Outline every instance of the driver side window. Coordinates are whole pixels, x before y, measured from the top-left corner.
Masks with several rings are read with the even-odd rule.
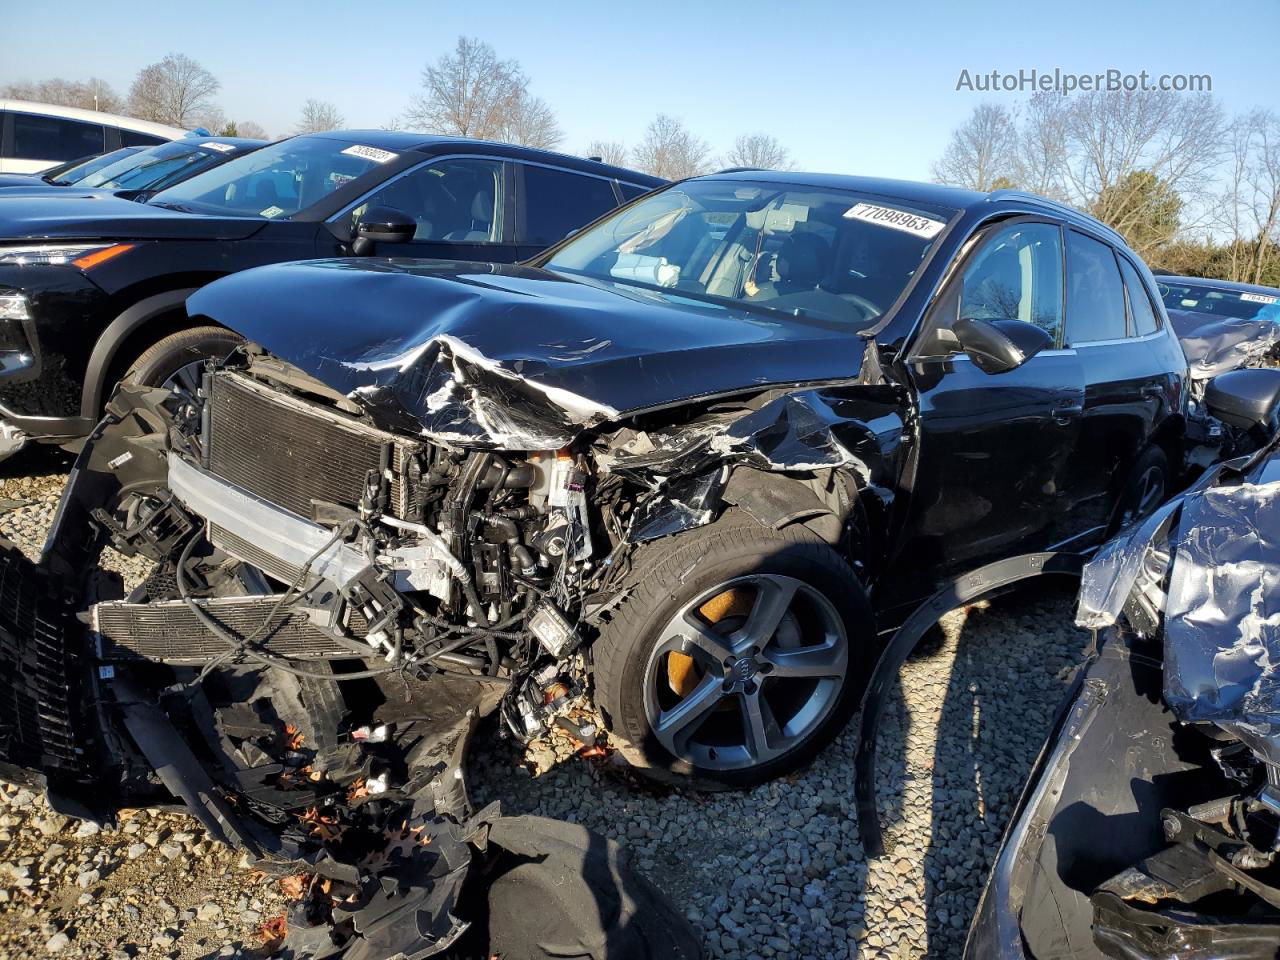
[[[393,208],[413,217],[418,225],[413,239],[418,242],[497,243],[502,240],[503,180],[501,161],[474,158],[454,158],[439,161],[414,169],[388,183],[353,210],[351,224],[353,230],[367,208],[377,206]]]
[[[983,244],[967,265],[961,278],[958,311],[952,319],[1017,320],[1034,324],[1053,337],[1055,345],[1060,343],[1063,303],[1063,277],[1061,231],[1056,225],[1038,223],[1017,223],[998,228]]]

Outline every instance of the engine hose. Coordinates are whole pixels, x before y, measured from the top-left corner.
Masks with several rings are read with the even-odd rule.
[[[488,627],[489,623],[470,573],[464,564],[454,556],[444,538],[424,524],[399,519],[395,517],[384,515],[379,519],[387,526],[415,533],[427,541],[442,554],[440,558],[459,583],[475,618],[482,627]]]

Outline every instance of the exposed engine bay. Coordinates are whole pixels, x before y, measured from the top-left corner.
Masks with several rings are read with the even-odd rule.
[[[544,734],[553,723],[588,747],[599,734],[585,713],[589,681],[585,641],[640,538],[710,521],[728,469],[663,499],[663,510],[641,509],[624,467],[605,475],[588,449],[560,448],[517,455],[416,440],[372,426],[351,401],[276,359],[250,349],[203,373],[197,392],[121,386],[74,469],[39,568],[9,549],[2,580],[11,595],[0,637],[17,669],[1,683],[6,778],[20,780],[41,769],[52,802],[81,816],[180,798],[217,838],[247,850],[265,871],[307,877],[286,945],[298,956],[463,956],[477,945],[513,958],[554,942],[590,944],[601,923],[614,925],[641,956],[697,956],[689,926],[627,865],[621,849],[566,825],[470,809],[462,774],[467,741],[480,718],[495,711],[521,740]],[[532,857],[547,874],[533,885],[565,901],[566,923],[528,939],[528,881],[509,885],[516,902],[503,901],[503,877]],[[130,592],[97,562],[105,546],[155,562],[151,576]],[[615,468],[655,442],[629,430],[613,454]],[[577,912],[569,905],[603,889],[611,907]]]

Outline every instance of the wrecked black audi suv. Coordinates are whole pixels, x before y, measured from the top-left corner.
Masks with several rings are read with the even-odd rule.
[[[39,776],[64,808],[180,798],[227,839],[338,886],[309,904],[316,938],[359,953],[387,929],[442,944],[466,925],[460,878],[480,872],[501,892],[512,858],[536,861],[540,842],[467,804],[461,758],[477,718],[493,711],[522,739],[556,727],[586,744],[598,735],[597,706],[611,744],[644,773],[710,787],[750,785],[800,766],[837,733],[855,708],[883,636],[940,585],[994,560],[1052,548],[1085,550],[1123,519],[1156,507],[1181,467],[1186,364],[1145,268],[1116,234],[1084,215],[1038,198],[868,179],[747,172],[693,179],[641,198],[524,265],[365,258],[266,266],[211,283],[187,303],[193,320],[227,327],[248,342],[224,360],[180,372],[169,389],[122,384],[78,459],[39,566],[9,553],[1,582],[0,749],[6,776]],[[151,577],[129,593],[97,563],[104,546],[154,561]],[[597,914],[641,937],[640,902],[622,886]],[[609,850],[597,850],[596,868],[616,876]]]
[[[965,958],[1011,960],[1175,960],[1270,960],[1280,954],[1280,616],[1276,606],[1280,559],[1280,457],[1277,422],[1280,405],[1280,370],[1246,369],[1221,375],[1206,389],[1206,405],[1216,417],[1265,441],[1257,452],[1215,465],[1193,486],[1101,549],[1084,570],[1076,623],[1095,632],[1093,649],[1075,680],[1009,827],[970,931]]]

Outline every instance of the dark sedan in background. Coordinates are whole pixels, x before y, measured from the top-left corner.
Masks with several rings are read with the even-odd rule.
[[[509,145],[386,131],[357,131],[301,136],[274,143],[162,191],[143,204],[109,196],[82,197],[58,195],[0,198],[0,317],[8,321],[0,330],[0,454],[15,451],[30,437],[63,441],[85,435],[99,418],[102,401],[124,373],[141,383],[162,383],[191,361],[229,351],[240,339],[219,325],[192,326],[182,306],[190,293],[218,277],[256,265],[353,253],[509,262],[529,257],[611,209],[663,182],[648,175],[585,159]]]
[[[9,199],[32,196],[92,196],[96,193],[110,192],[127,199],[143,200],[153,194],[257,149],[269,141],[247,138],[201,136],[186,138],[138,150],[133,150],[106,163],[92,162],[93,169],[81,175],[80,167],[73,173],[74,181],[67,181],[66,176],[51,178],[46,182],[37,176],[30,185],[14,185],[0,191],[0,198]]]
[[[121,148],[104,154],[82,157],[58,165],[38,173],[16,173],[0,174],[0,188],[27,188],[45,185],[68,186],[75,184],[91,174],[118,161],[142,151],[145,147],[141,145]]]

